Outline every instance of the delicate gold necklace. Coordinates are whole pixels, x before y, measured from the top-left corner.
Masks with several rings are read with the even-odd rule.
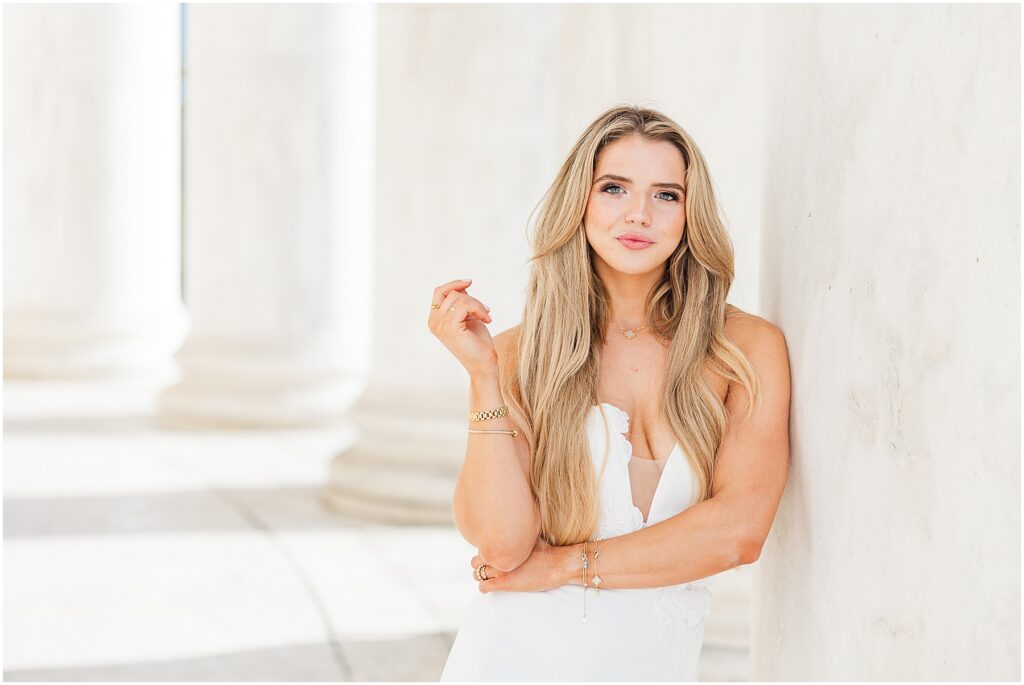
[[[624,336],[628,339],[634,338],[638,332],[649,326],[649,324],[644,326],[637,329],[629,329],[619,326],[613,322],[613,326],[614,325],[622,331]]]

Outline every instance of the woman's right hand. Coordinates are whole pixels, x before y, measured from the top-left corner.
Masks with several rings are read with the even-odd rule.
[[[440,304],[439,309],[432,308],[428,319],[428,328],[457,359],[471,375],[497,370],[497,354],[490,334],[485,324],[493,322],[485,305],[465,292],[472,280],[451,281],[434,289],[432,302]]]

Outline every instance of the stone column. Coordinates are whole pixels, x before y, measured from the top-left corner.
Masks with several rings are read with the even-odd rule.
[[[373,361],[369,387],[352,412],[361,437],[354,446],[338,456],[332,466],[330,505],[338,511],[397,522],[451,523],[451,493],[466,450],[468,374],[426,327],[433,287],[457,278],[474,278],[469,292],[493,308],[492,336],[520,322],[529,248],[526,232],[527,217],[556,173],[561,158],[556,143],[558,80],[552,66],[558,49],[558,7],[384,5],[380,9],[379,181],[374,276],[369,288],[375,296]]]
[[[173,4],[30,5],[13,4],[4,8],[4,371],[5,377],[81,377],[174,372],[169,357],[182,340],[186,324],[180,290],[180,8]]]
[[[188,9],[186,57],[186,297],[192,320],[191,332],[178,354],[183,378],[160,397],[163,424],[208,423],[260,426],[313,424],[338,420],[365,385],[372,295],[370,262],[373,229],[375,8],[371,5],[190,5]]]
[[[1011,5],[775,6],[769,26],[762,299],[764,314],[785,330],[793,366],[792,460],[787,493],[755,569],[751,659],[753,680],[1020,680],[1020,127],[1020,7]]]

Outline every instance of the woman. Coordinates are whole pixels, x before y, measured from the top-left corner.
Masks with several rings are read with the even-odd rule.
[[[441,680],[695,680],[710,597],[706,577],[757,559],[780,501],[788,467],[789,365],[784,337],[777,326],[725,303],[734,274],[732,246],[718,213],[710,176],[700,150],[685,131],[665,115],[647,108],[617,107],[602,114],[582,133],[543,199],[535,229],[528,294],[521,324],[491,339],[488,307],[468,293],[469,281],[453,281],[435,289],[428,327],[470,372],[470,415],[467,453],[454,493],[453,510],[460,533],[480,551],[470,562],[480,587],[449,654]]]

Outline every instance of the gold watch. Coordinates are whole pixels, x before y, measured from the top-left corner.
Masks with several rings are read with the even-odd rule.
[[[499,408],[478,412],[468,412],[469,421],[482,421],[490,419],[503,417],[508,415],[508,409],[507,405],[504,405]]]

